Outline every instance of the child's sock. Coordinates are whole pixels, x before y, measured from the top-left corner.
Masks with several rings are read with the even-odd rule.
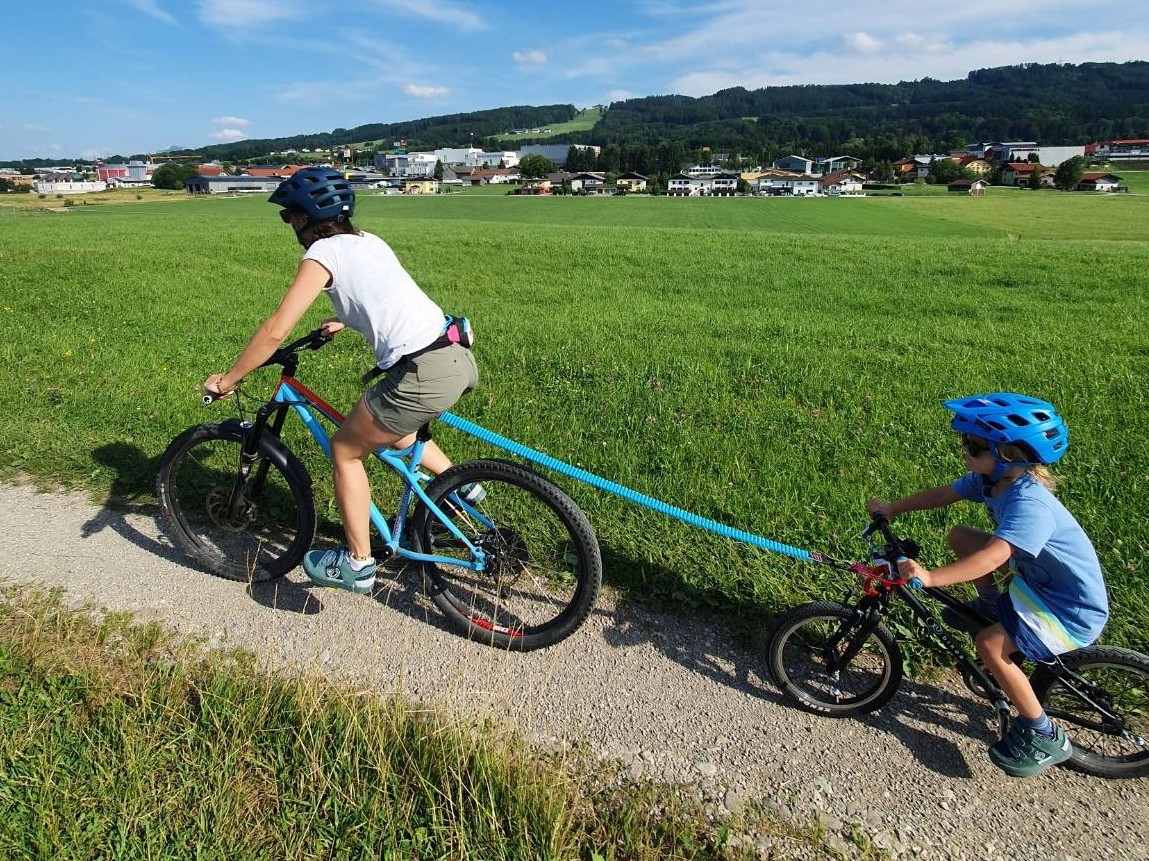
[[[1055,734],[1054,726],[1048,715],[1043,712],[1040,716],[1032,719],[1019,716],[1015,719],[1019,725],[1034,730],[1035,732],[1048,738],[1053,738]]]

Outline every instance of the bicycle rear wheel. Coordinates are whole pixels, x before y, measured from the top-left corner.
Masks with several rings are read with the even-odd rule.
[[[165,531],[176,546],[188,553],[212,574],[236,581],[263,581],[279,577],[298,565],[315,536],[316,516],[309,477],[299,461],[270,433],[261,440],[259,455],[246,482],[237,485],[244,429],[237,420],[191,427],[172,441],[162,458],[157,478],[157,492]],[[242,490],[229,516],[229,503],[237,486]]]
[[[1094,646],[1061,656],[1062,664],[1085,681],[1062,677],[1039,665],[1031,680],[1034,691],[1049,716],[1063,725],[1073,745],[1074,753],[1068,764],[1081,771],[1097,776],[1115,778],[1129,778],[1149,775],[1149,656],[1112,646]],[[1101,709],[1108,711],[1112,716],[1104,715]]]
[[[833,717],[856,716],[877,710],[891,699],[902,679],[903,662],[897,642],[889,630],[881,623],[859,643],[860,621],[851,608],[837,602],[819,601],[792,608],[776,620],[768,636],[768,670],[776,685],[787,699],[804,710]],[[856,645],[857,651],[844,665],[831,670],[829,666]]]
[[[423,569],[431,597],[447,618],[469,638],[502,648],[527,651],[552,645],[572,634],[588,617],[601,586],[602,566],[599,544],[587,517],[566,493],[530,469],[501,460],[477,460],[455,466],[436,478],[426,489],[429,497],[471,543],[483,551],[487,561],[482,572],[449,563],[424,563]],[[412,515],[411,533],[415,551],[472,562],[472,551],[422,503]],[[458,491],[471,483],[480,483],[487,495],[472,506],[459,500]]]

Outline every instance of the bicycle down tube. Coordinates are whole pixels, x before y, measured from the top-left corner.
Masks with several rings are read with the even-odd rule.
[[[474,561],[418,552],[401,546],[399,539],[403,520],[397,521],[398,528],[394,532],[374,501],[370,502],[370,521],[392,552],[411,561],[440,563],[482,572],[485,566],[485,554],[460,531],[451,518],[445,516],[422,488],[417,474],[411,465],[420,463],[425,439],[420,432],[412,445],[404,449],[380,449],[372,452],[377,458],[402,476],[404,483],[397,512],[399,518],[405,518],[412,494],[416,495],[452,535],[470,551]],[[337,426],[343,422],[344,416],[292,377],[284,375],[271,402],[281,405],[280,410],[290,407],[296,412],[313,438],[320,446],[328,460],[332,459],[330,438],[315,413],[319,414]],[[494,525],[462,499],[457,503],[488,528]],[[282,411],[275,424],[282,425],[285,415]]]

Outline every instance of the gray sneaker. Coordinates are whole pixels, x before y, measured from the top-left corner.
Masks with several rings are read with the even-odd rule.
[[[989,747],[989,757],[994,764],[1013,777],[1026,777],[1033,776],[1052,766],[1068,760],[1072,756],[1073,748],[1071,742],[1058,724],[1054,724],[1054,736],[1049,738],[1029,728],[1023,727],[1013,720],[1010,725],[1005,737]]]

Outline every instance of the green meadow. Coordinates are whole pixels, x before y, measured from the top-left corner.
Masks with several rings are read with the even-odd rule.
[[[1107,639],[1145,649],[1149,423],[1146,272],[1149,268],[1149,197],[1004,191],[983,196],[823,199],[526,198],[462,194],[432,198],[361,196],[356,222],[388,239],[420,284],[448,311],[467,314],[475,324],[482,386],[457,406],[456,413],[537,450],[692,512],[801,548],[853,557],[868,496],[892,497],[951,479],[963,466],[942,399],[986,390],[1019,390],[1053,400],[1069,421],[1072,450],[1059,466],[1063,499],[1087,527],[1103,559],[1116,608]],[[157,457],[179,429],[233,413],[232,405],[200,406],[199,382],[227,365],[283,292],[301,252],[261,199],[201,199],[32,214],[0,211],[0,328],[6,380],[0,398],[7,420],[0,432],[0,466],[9,477],[28,473],[47,484],[87,487],[121,502],[147,503]],[[592,517],[604,547],[608,584],[654,606],[720,610],[756,624],[797,599],[840,591],[841,575],[729,541],[556,475]],[[306,355],[299,377],[341,407],[353,403],[371,356],[351,332],[321,353]],[[905,517],[900,527],[920,540],[930,565],[943,562],[946,526],[982,513],[957,508]],[[469,437],[442,427],[438,438],[456,459],[499,453]],[[325,466],[297,435],[289,435],[314,469],[323,509],[333,522]],[[261,371],[246,384],[251,404],[270,393],[274,376]],[[330,312],[321,300],[303,325],[312,326]]]
[[[893,497],[954,478],[963,463],[940,401],[961,394],[1010,388],[1052,399],[1072,427],[1059,494],[1090,532],[1105,564],[1114,612],[1105,640],[1146,650],[1149,448],[1147,297],[1149,196],[994,191],[979,199],[938,194],[841,200],[522,198],[464,193],[434,198],[361,197],[356,222],[386,238],[419,281],[446,310],[472,318],[483,384],[454,411],[500,434],[673,505],[796,547],[853,557],[868,496]],[[208,658],[154,626],[66,612],[53,600],[7,589],[0,597],[0,770],[10,777],[1,792],[0,855],[7,857],[306,858],[373,857],[653,859],[750,857],[752,851],[724,849],[729,832],[772,834],[814,857],[834,857],[817,830],[783,826],[752,806],[730,823],[714,820],[666,787],[633,783],[585,763],[541,757],[504,732],[445,724],[401,702],[376,702],[313,679],[296,684],[264,676],[243,655]],[[150,510],[156,462],[170,438],[188,425],[233,415],[234,404],[200,405],[200,381],[226,368],[287,285],[301,250],[262,199],[110,198],[55,210],[0,206],[0,478],[88,490],[101,502]],[[589,513],[602,543],[608,586],[627,598],[679,613],[706,613],[752,640],[774,612],[801,599],[842,594],[849,584],[841,574],[730,541],[551,473]],[[302,362],[299,378],[339,407],[352,404],[371,356],[350,332]],[[944,531],[959,519],[987,525],[980,511],[907,514],[898,525],[922,542],[926,564],[945,562]],[[327,530],[338,530],[325,465],[293,425],[285,436],[312,469]],[[437,437],[456,460],[501,452],[443,426]],[[244,386],[249,410],[271,392],[275,377],[263,370]],[[300,329],[329,315],[321,299]],[[379,499],[394,498],[396,485],[380,477]],[[880,854],[858,835],[860,858]]]

